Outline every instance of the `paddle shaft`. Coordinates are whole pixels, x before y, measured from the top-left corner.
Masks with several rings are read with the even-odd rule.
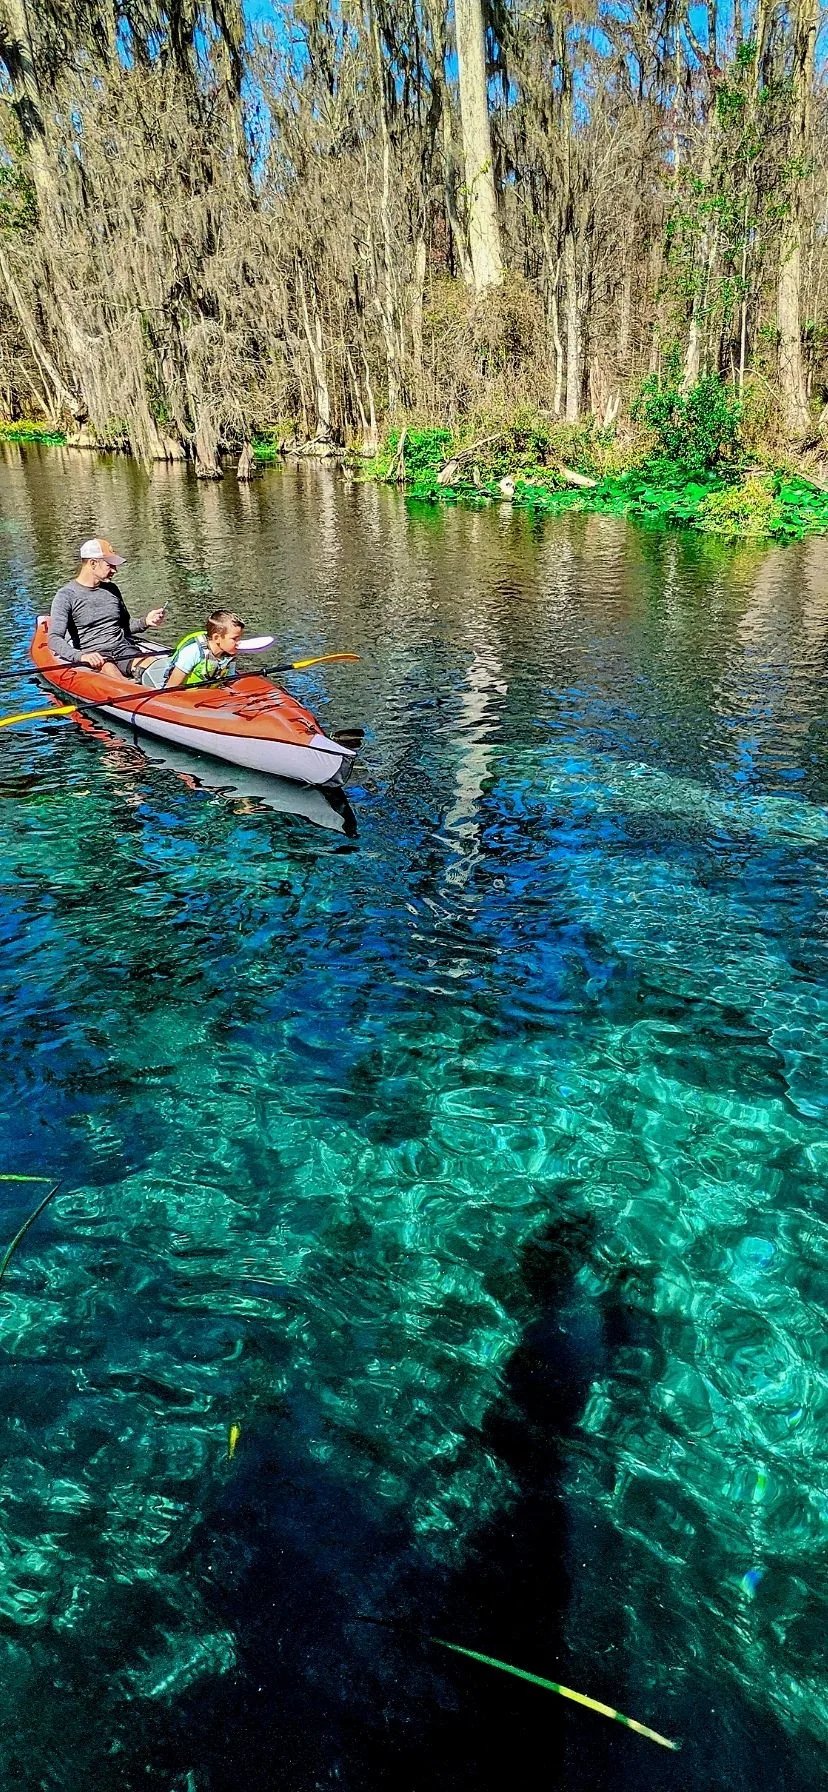
[[[336,661],[357,662],[360,656],[345,652],[317,656],[264,669],[268,676],[286,671],[304,669],[309,666]],[[61,705],[42,710],[27,712],[0,720],[0,727],[29,720],[72,714],[77,705]],[[292,743],[326,756],[355,757],[354,749],[343,748],[340,753],[335,753],[334,749],[314,746],[309,743]],[[129,712],[133,718],[133,731],[135,728],[134,714],[158,694],[153,691]],[[0,672],[0,678],[27,676],[25,672],[16,673]],[[39,668],[31,668],[31,675],[38,676]]]
[[[360,655],[344,652],[317,656],[266,668],[266,673],[275,674],[292,670],[299,670],[318,664],[334,662],[358,662]],[[28,676],[35,677],[40,676],[40,669],[30,665],[18,670],[0,670],[0,680],[18,680]],[[67,667],[76,666],[83,662],[66,662]],[[154,646],[150,650],[158,653],[166,651]]]
[[[48,1192],[18,1230],[7,1249],[0,1265],[0,1283],[3,1278],[16,1249],[30,1228],[60,1188],[61,1184],[59,1180],[50,1188]],[[4,1178],[2,1180],[23,1180],[42,1181],[46,1178]]]

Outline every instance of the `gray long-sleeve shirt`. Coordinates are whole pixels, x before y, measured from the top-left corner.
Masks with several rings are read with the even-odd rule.
[[[62,661],[79,661],[87,652],[96,652],[106,656],[133,644],[132,637],[148,626],[146,617],[130,617],[118,587],[111,581],[90,589],[73,579],[58,591],[52,603],[48,639],[49,650]]]

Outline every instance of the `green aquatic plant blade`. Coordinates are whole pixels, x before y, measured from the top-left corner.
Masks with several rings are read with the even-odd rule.
[[[1,1284],[14,1253],[30,1228],[61,1187],[59,1182],[53,1185],[38,1205],[28,1217],[15,1235],[7,1249],[0,1265],[0,1282]],[[42,1178],[13,1178],[11,1180],[42,1181]]]
[[[651,1728],[623,1714],[606,1704],[565,1686],[485,1654],[435,1636],[430,1636],[429,1640],[434,1644],[552,1692],[618,1722],[662,1746],[671,1750],[677,1750],[681,1744],[665,1737]]]

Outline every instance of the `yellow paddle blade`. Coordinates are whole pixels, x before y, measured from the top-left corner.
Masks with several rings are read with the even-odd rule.
[[[291,663],[290,669],[303,669],[317,664],[338,661],[356,662],[360,659],[359,655],[347,652],[338,652],[300,660]]]
[[[18,714],[0,719],[0,728],[35,719],[65,716],[75,712],[77,705],[62,705]]]

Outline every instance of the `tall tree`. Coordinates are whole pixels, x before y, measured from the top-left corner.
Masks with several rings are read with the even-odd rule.
[[[806,377],[802,348],[802,243],[805,176],[811,149],[810,133],[814,54],[818,14],[818,0],[794,0],[791,22],[790,117],[788,141],[787,200],[779,237],[779,264],[777,290],[777,311],[779,350],[779,380],[784,421],[791,438],[801,438],[808,428],[809,412]]]
[[[485,38],[481,0],[455,0],[454,7],[465,174],[469,242],[475,291],[479,294],[503,281],[503,266],[495,184],[489,111]]]

